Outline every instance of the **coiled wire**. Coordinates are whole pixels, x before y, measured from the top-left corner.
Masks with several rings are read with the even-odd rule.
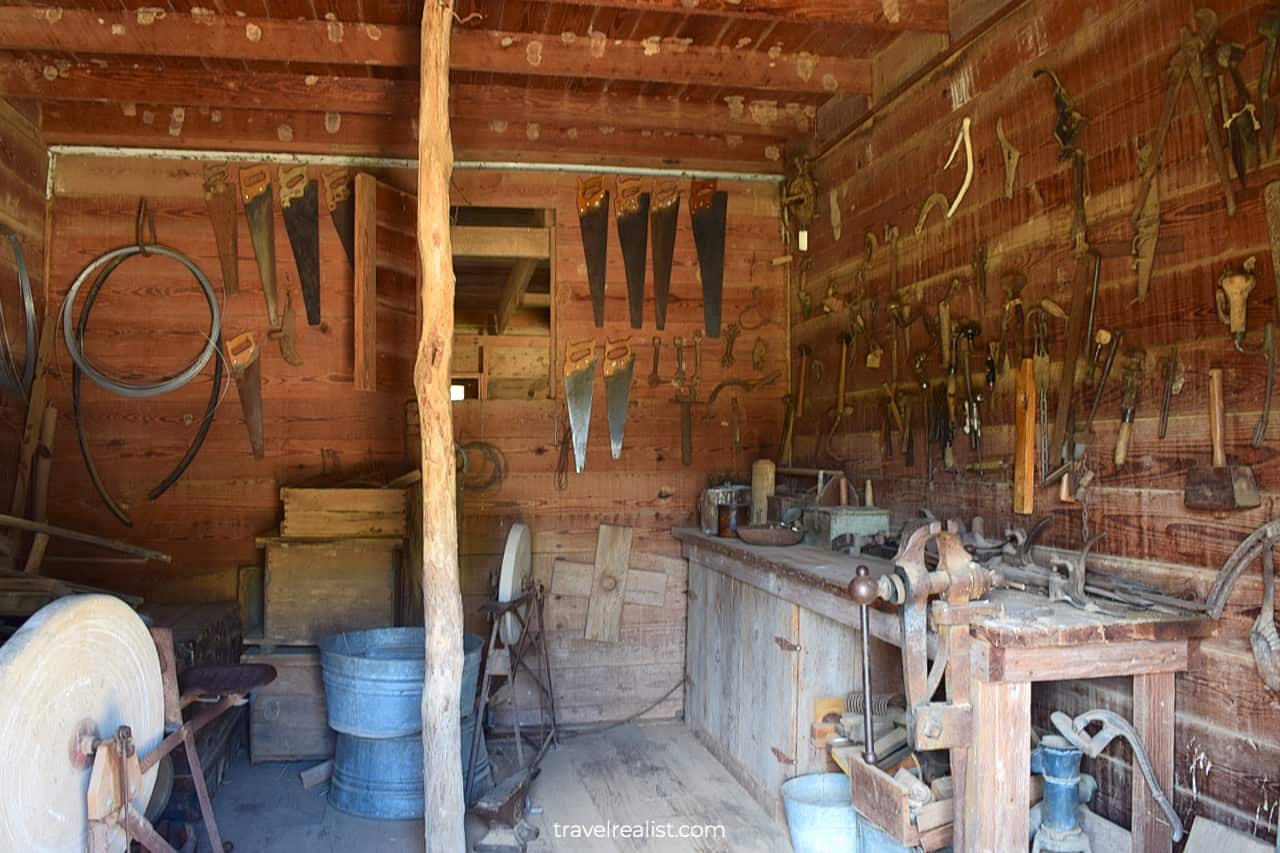
[[[18,372],[4,319],[3,308],[0,304],[0,344],[3,348],[3,358],[0,362],[0,390],[9,389],[25,399],[29,392],[33,380],[37,352],[35,310],[28,268],[18,235],[7,226],[0,225],[0,232],[10,244],[14,253],[20,294],[22,300],[26,331],[25,365],[20,377]]]

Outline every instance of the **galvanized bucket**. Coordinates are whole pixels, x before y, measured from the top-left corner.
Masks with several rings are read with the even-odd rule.
[[[781,791],[793,849],[797,853],[861,853],[858,831],[858,815],[852,805],[850,778],[842,773],[815,773],[792,778],[783,783]]]
[[[321,662],[330,727],[340,733],[365,738],[397,738],[421,731],[422,688],[425,670],[424,653],[424,628],[384,628],[348,632],[327,637],[320,641]],[[460,699],[462,716],[474,714],[476,686],[484,641],[479,635],[465,634],[464,639],[464,661]]]

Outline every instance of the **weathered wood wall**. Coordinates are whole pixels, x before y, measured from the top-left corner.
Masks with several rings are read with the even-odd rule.
[[[0,223],[13,230],[20,238],[36,301],[38,323],[42,321],[44,268],[45,210],[44,198],[47,169],[47,153],[38,129],[39,112],[33,103],[0,101]],[[26,355],[26,333],[14,258],[8,240],[0,241],[0,299],[5,309],[5,322],[20,372]],[[0,398],[0,457],[7,462],[0,470],[0,491],[6,511],[9,506],[26,408],[20,399]]]
[[[982,307],[964,286],[952,297],[953,316],[974,315],[984,328],[972,366],[980,386],[986,341],[996,335],[1001,308],[1000,273],[1018,268],[1027,274],[1026,306],[1050,296],[1066,306],[1075,265],[1071,252],[1072,188],[1070,163],[1059,160],[1050,83],[1031,75],[1040,66],[1055,70],[1091,123],[1080,140],[1087,157],[1087,209],[1091,242],[1129,241],[1134,233],[1128,217],[1135,200],[1138,145],[1151,139],[1165,95],[1165,69],[1177,46],[1179,26],[1193,26],[1193,2],[1034,0],[1020,5],[984,34],[888,103],[817,164],[821,203],[813,234],[815,264],[807,286],[817,306],[834,271],[836,292],[851,291],[865,269],[866,297],[879,297],[876,334],[886,349],[880,370],[865,368],[865,338],[858,348],[849,382],[857,414],[835,449],[851,456],[850,472],[876,481],[878,503],[892,508],[899,522],[924,505],[952,517],[986,516],[990,531],[1035,520],[1012,516],[1009,474],[946,473],[938,461],[928,479],[918,395],[915,404],[915,466],[905,466],[896,435],[893,459],[882,458],[880,384],[890,379],[888,302],[890,253],[882,244],[887,224],[901,229],[898,299],[930,313],[954,276],[970,283],[977,246],[987,244],[989,302]],[[1128,463],[1119,469],[1111,462],[1120,413],[1119,367],[1103,396],[1087,461],[1097,477],[1086,495],[1088,529],[1108,534],[1095,550],[1148,561],[1114,569],[1201,598],[1216,570],[1248,531],[1276,514],[1280,491],[1274,418],[1261,450],[1248,445],[1262,403],[1263,361],[1235,353],[1213,307],[1213,285],[1223,268],[1256,254],[1260,271],[1249,320],[1251,341],[1277,308],[1261,185],[1280,176],[1274,160],[1250,175],[1250,189],[1237,191],[1239,211],[1229,218],[1189,87],[1179,100],[1158,183],[1163,198],[1161,234],[1181,236],[1184,251],[1158,257],[1149,297],[1136,305],[1136,277],[1126,256],[1104,261],[1097,324],[1124,332],[1125,346],[1146,348],[1147,364]],[[1270,770],[1280,764],[1280,711],[1254,671],[1246,635],[1260,600],[1257,567],[1239,584],[1217,638],[1201,646],[1192,672],[1178,679],[1177,806],[1184,818],[1200,813],[1263,836],[1274,833],[1280,782]],[[1208,461],[1207,367],[1226,367],[1229,456],[1253,465],[1265,497],[1259,509],[1219,516],[1184,510],[1181,490],[1189,468]],[[1256,86],[1263,48],[1258,26],[1265,4],[1243,0],[1214,1],[1222,39],[1246,44],[1243,78]],[[1035,702],[1041,718],[1057,707],[1076,713],[1090,706],[1131,707],[1128,684],[1109,680],[1037,688]],[[953,198],[963,178],[964,164],[943,170],[963,117],[971,117],[977,175],[952,219],[935,210],[920,236],[913,232],[922,203],[935,190]],[[1012,459],[1013,375],[1008,371],[982,405],[986,459]],[[810,343],[832,377],[846,315],[820,314],[804,321],[793,304],[795,343]],[[835,390],[830,378],[816,387],[799,428],[798,461],[813,461]],[[1059,515],[1048,542],[1076,548],[1081,543],[1082,507],[1060,504],[1053,489],[1036,493],[1036,515]],[[1175,342],[1187,371],[1186,390],[1173,399],[1168,438],[1156,439],[1164,359]],[[1097,807],[1111,818],[1128,821],[1128,765],[1103,762]],[[1021,155],[1013,198],[1004,198],[1004,162],[994,131],[998,118]],[[1063,355],[1063,324],[1053,321],[1050,346],[1056,369]],[[958,466],[976,460],[962,434],[955,445]],[[902,393],[913,389],[908,360],[899,355]],[[911,330],[913,352],[925,347],[925,329],[918,321]],[[868,264],[861,263],[868,232],[881,242]],[[942,378],[937,352],[927,358],[929,376]]]
[[[379,391],[360,393],[352,388],[352,271],[326,216],[320,221],[323,326],[307,328],[287,237],[278,215],[275,226],[279,290],[293,292],[301,367],[288,366],[267,334],[267,319],[248,233],[242,217],[239,236],[240,292],[224,302],[226,335],[252,329],[261,346],[266,458],[252,459],[234,387],[228,390],[200,454],[181,481],[156,502],[145,494],[177,462],[195,429],[208,396],[211,368],[181,391],[149,401],[125,400],[85,382],[86,427],[103,479],[134,516],[132,531],[115,522],[94,494],[75,445],[70,415],[70,360],[60,346],[52,396],[63,416],[49,515],[57,523],[133,540],[174,554],[171,567],[60,562],[55,544],[50,571],[141,593],[153,601],[234,598],[237,566],[261,560],[252,537],[279,524],[279,488],[325,476],[330,483],[369,470],[397,473],[405,463],[404,403],[412,397],[406,371],[384,371],[398,342],[380,339]],[[649,388],[652,296],[644,329],[634,335],[636,374],[623,456],[610,459],[602,384],[597,383],[587,471],[555,489],[557,423],[565,413],[562,390],[552,399],[456,402],[453,419],[458,442],[488,441],[504,452],[510,469],[501,487],[463,495],[460,547],[463,589],[472,631],[483,626],[474,613],[488,595],[510,524],[521,519],[533,529],[536,577],[549,584],[554,556],[591,561],[599,523],[625,524],[636,528],[634,551],[679,556],[668,529],[687,520],[709,475],[748,467],[777,440],[779,383],[758,395],[741,395],[743,449],[736,463],[727,426],[730,394],[723,395],[712,418],[696,406],[693,467],[680,464],[679,414],[669,382]],[[200,163],[62,159],[57,168],[51,298],[59,302],[76,273],[98,253],[133,241],[133,212],[139,194],[145,194],[156,211],[159,240],[189,254],[216,282],[218,271],[213,235],[204,213]],[[626,606],[618,644],[584,641],[585,598],[552,598],[547,608],[559,710],[567,721],[613,719],[642,709],[674,686],[683,671],[685,577],[682,570],[669,578],[665,607]],[[174,372],[197,350],[208,312],[186,273],[164,259],[130,260],[103,291],[89,331],[88,353],[115,371],[153,376]],[[620,252],[610,233],[607,328],[593,328],[575,206],[576,178],[566,174],[459,172],[454,177],[454,202],[474,205],[554,208],[558,225],[554,314],[559,341],[629,334]],[[783,368],[781,278],[769,261],[779,253],[775,188],[767,184],[731,184],[724,317],[734,322],[758,286],[773,324],[738,341],[734,369],[721,369],[719,343],[704,346],[701,400],[722,377],[755,377],[749,353],[757,333],[768,339],[767,372]],[[672,336],[690,338],[703,321],[696,260],[687,213],[682,211],[661,372],[669,381],[674,368]],[[683,706],[679,690],[653,713],[670,717]],[[383,176],[409,188],[412,175]],[[563,350],[550,355],[558,380]]]

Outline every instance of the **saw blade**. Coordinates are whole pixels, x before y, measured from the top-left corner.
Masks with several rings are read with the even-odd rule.
[[[272,207],[272,195],[269,167],[263,164],[241,168],[239,175],[242,199],[256,258],[270,325],[274,327],[278,324],[277,295],[275,268],[275,250]]]
[[[634,370],[635,356],[630,347],[628,338],[620,341],[608,341],[606,347],[604,370],[604,380],[612,459],[620,459],[624,437],[627,414]]]
[[[355,266],[355,202],[351,190],[351,178],[348,168],[338,168],[325,173],[322,178],[324,184],[326,204],[333,224],[351,265]]]
[[[680,200],[680,196],[673,181],[655,188],[650,214],[651,247],[655,301],[655,320],[658,331],[664,330],[669,296]]]
[[[643,328],[644,291],[650,205],[650,193],[640,191],[640,178],[620,176],[617,180],[616,220],[619,240],[623,257],[627,285],[630,321],[632,329]]]
[[[213,228],[225,290],[229,296],[238,293],[237,230],[235,198],[231,189],[227,163],[210,163],[205,166],[203,184],[206,209]]]
[[[604,325],[605,274],[606,273],[609,194],[604,188],[604,177],[595,176],[579,180],[577,201],[592,309],[596,328]]]
[[[702,181],[694,179],[691,183],[691,196],[690,207],[693,232],[701,276],[706,337],[719,339],[721,321],[727,204],[727,193],[716,189],[716,180]]]
[[[566,351],[564,374],[566,401],[571,429],[576,471],[581,474],[585,467],[595,371],[598,358],[593,339],[569,344]]]
[[[306,164],[280,168],[279,174],[281,210],[299,278],[308,325],[317,326],[321,321],[319,265],[318,197],[317,182],[307,178]]]

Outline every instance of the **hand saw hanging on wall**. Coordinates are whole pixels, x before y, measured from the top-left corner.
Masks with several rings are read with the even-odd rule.
[[[325,192],[326,203],[332,222],[352,266],[355,264],[355,203],[351,188],[351,175],[347,168],[338,168],[325,173],[322,177]]]
[[[604,323],[604,307],[609,193],[605,190],[604,178],[600,176],[579,179],[577,201],[595,327],[602,327]]]
[[[692,179],[690,192],[691,196],[690,207],[693,232],[701,276],[704,307],[705,332],[708,338],[719,338],[720,334],[725,246],[727,203],[727,193],[716,189],[717,181]]]
[[[280,166],[279,173],[281,210],[298,273],[308,325],[317,326],[321,322],[319,267],[318,191],[317,181],[308,179],[306,165]]]
[[[655,297],[655,317],[657,330],[664,330],[669,296],[680,196],[677,186],[672,180],[655,185],[650,215],[650,225],[652,250],[653,282]]]
[[[272,194],[269,168],[264,164],[243,167],[239,174],[242,199],[256,258],[270,325],[274,327],[279,323],[275,269],[275,252],[272,203]]]
[[[607,340],[605,348],[604,380],[607,412],[610,433],[611,455],[615,460],[620,458],[624,437],[629,399],[632,386],[635,356],[630,347],[630,337],[619,340]]]
[[[582,473],[585,466],[595,372],[598,359],[594,340],[589,339],[567,344],[564,367],[564,381],[576,468],[577,473]]]
[[[627,284],[630,324],[633,329],[643,328],[644,289],[650,206],[650,193],[640,191],[640,178],[619,176],[617,182],[616,214],[618,235],[622,253]]]
[[[238,293],[237,232],[237,215],[235,198],[230,183],[228,164],[223,163],[210,163],[205,166],[203,184],[206,209],[214,232],[225,291],[229,296]]]

